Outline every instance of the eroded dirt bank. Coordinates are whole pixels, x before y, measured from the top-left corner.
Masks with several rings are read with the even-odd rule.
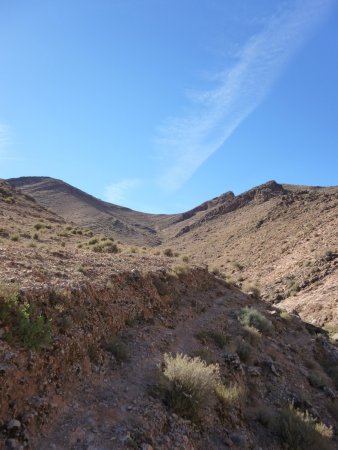
[[[111,276],[103,286],[87,283],[64,286],[60,289],[47,290],[43,287],[20,292],[20,303],[34,305],[34,309],[52,321],[52,342],[38,351],[24,349],[16,342],[9,343],[1,339],[0,373],[1,381],[0,413],[3,442],[13,438],[29,449],[33,437],[37,437],[54,419],[67,403],[76,386],[98,369],[110,355],[103,350],[107,341],[127,326],[134,324],[138,321],[150,321],[155,314],[167,314],[167,310],[177,302],[182,292],[189,286],[189,290],[203,292],[209,287],[212,277],[205,269],[195,268],[180,278],[164,271],[142,274],[136,270]],[[7,427],[13,419],[20,421],[20,429]],[[8,331],[5,327],[1,329],[3,335]]]

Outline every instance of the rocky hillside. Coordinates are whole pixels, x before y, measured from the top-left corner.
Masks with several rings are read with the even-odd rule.
[[[103,233],[130,244],[149,245],[156,245],[161,242],[155,228],[157,223],[166,217],[163,215],[152,215],[134,211],[130,209],[108,203],[98,199],[62,181],[47,177],[23,177],[21,178],[11,179],[7,180],[10,185],[16,188],[20,188],[23,192],[31,196],[42,206],[54,212],[69,222],[73,222],[79,226],[90,228],[94,233]]]
[[[290,314],[257,298],[257,291],[248,296],[228,280],[178,256],[155,256],[148,250],[134,250],[108,237],[70,223],[39,205],[31,198],[2,181],[0,185],[1,236],[0,241],[0,448],[13,449],[164,449],[295,449],[335,449],[338,440],[338,351],[324,331],[303,322],[297,314]]]
[[[305,321],[321,326],[327,326],[334,335],[338,330],[338,288],[337,284],[338,250],[338,187],[328,188],[282,185],[272,181],[236,196],[230,191],[183,214],[169,215],[151,215],[137,212],[98,200],[58,180],[42,177],[25,177],[8,180],[11,185],[19,187],[25,193],[33,196],[37,202],[67,220],[82,226],[87,226],[92,230],[134,245],[157,247],[154,252],[168,250],[188,256],[195,264],[208,264],[211,269],[222,274],[246,291],[259,290],[264,299],[289,310],[296,310]]]
[[[183,228],[179,222],[171,227],[166,246],[171,246],[177,251],[190,255],[192,260],[209,264],[212,269],[221,273],[247,291],[260,290],[263,298],[289,310],[297,310],[303,319],[321,326],[325,325],[338,330],[338,232],[338,188],[311,188],[282,185],[271,182],[233,198],[228,193],[226,201],[212,207],[209,211],[195,214]]]

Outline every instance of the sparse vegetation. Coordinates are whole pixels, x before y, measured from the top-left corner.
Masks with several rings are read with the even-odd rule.
[[[211,268],[210,271],[210,272],[216,276],[219,276],[220,274],[220,269],[217,267],[215,266]]]
[[[113,354],[113,355],[118,363],[124,362],[128,359],[127,348],[125,344],[120,337],[116,336],[112,336],[106,343],[104,346],[105,350]]]
[[[218,384],[215,388],[216,397],[220,402],[224,408],[230,408],[236,405],[240,405],[243,398],[243,388],[236,384],[227,387],[223,384]]]
[[[221,383],[218,364],[212,364],[208,365],[198,357],[191,357],[179,353],[175,356],[168,354],[164,354],[164,368],[163,373],[168,382],[165,399],[167,406],[182,416],[191,420],[197,420],[200,409],[206,401],[209,395],[213,393],[217,385]]]
[[[261,297],[261,293],[259,287],[255,285],[249,284],[244,286],[244,291],[256,298],[258,299]]]
[[[49,344],[51,340],[51,320],[47,320],[41,315],[34,315],[32,307],[27,303],[25,303],[19,307],[19,318],[17,328],[18,333],[21,342],[24,347],[28,349],[33,349],[37,350],[44,346]]]
[[[332,428],[328,427],[324,424],[320,422],[316,422],[307,411],[303,412],[295,408],[292,403],[285,407],[284,407],[276,417],[274,423],[274,429],[285,448],[291,450],[327,450],[333,447],[329,444],[333,434]]]
[[[234,261],[233,263],[233,267],[238,270],[241,271],[244,269],[244,265],[241,263],[237,261]]]
[[[243,331],[244,337],[251,345],[255,345],[259,342],[261,338],[261,334],[259,330],[256,328],[252,326],[246,325],[243,326]]]
[[[272,322],[255,309],[250,307],[246,307],[241,310],[239,318],[241,324],[253,327],[263,333],[271,334],[274,328]]]
[[[214,364],[216,363],[216,359],[215,356],[211,350],[207,348],[204,347],[200,349],[193,354],[194,357],[198,357],[206,363],[207,365]]]
[[[168,248],[164,250],[163,253],[165,256],[169,257],[173,257],[174,255],[172,249]]]
[[[4,283],[0,282],[0,320],[5,320],[10,314],[12,310],[16,308],[18,303],[19,297],[19,290],[17,285],[13,284]]]
[[[221,332],[213,330],[207,330],[205,331],[201,331],[196,334],[196,336],[200,341],[201,343],[205,344],[209,341],[211,341],[215,343],[220,349],[224,349],[229,340],[228,336]]]
[[[241,361],[245,363],[249,363],[252,359],[253,353],[253,347],[243,339],[239,339],[236,344],[236,351]]]
[[[19,300],[20,298],[18,288],[15,286],[0,284],[0,320],[5,321],[9,330],[6,336],[7,340],[12,341],[17,337],[24,348],[38,350],[43,346],[49,344],[51,337],[51,320],[47,320],[41,315],[36,314],[30,304],[26,302],[20,305]]]
[[[291,316],[288,312],[284,310],[285,311],[281,311],[280,313],[280,317],[284,320],[287,321],[291,321]]]
[[[188,274],[190,269],[188,265],[177,265],[173,267],[172,268],[172,273],[179,277],[179,278],[184,276],[184,275]]]

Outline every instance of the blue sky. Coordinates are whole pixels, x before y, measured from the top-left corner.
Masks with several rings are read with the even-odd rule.
[[[335,0],[173,0],[34,0],[28,1],[0,0],[0,177],[5,178],[29,175],[44,175],[59,178],[105,200],[147,212],[177,212],[189,209],[206,200],[229,190],[238,193],[271,179],[287,183],[315,185],[338,185],[338,8]]]

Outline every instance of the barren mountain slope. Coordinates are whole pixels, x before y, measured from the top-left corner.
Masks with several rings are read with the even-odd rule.
[[[299,311],[303,319],[321,325],[328,324],[338,326],[338,188],[315,188],[281,185],[271,182],[231,199],[220,206],[216,206],[208,212],[189,218],[187,225],[176,223],[167,230],[171,236],[165,244],[190,256],[193,262],[207,263],[213,268],[224,273],[231,279],[249,291],[256,285],[262,292],[264,298],[291,309],[295,308]]]
[[[338,352],[321,330],[303,323],[297,315],[286,315],[277,308],[242,292],[202,267],[183,265],[178,258],[131,253],[128,247],[68,223],[0,180],[0,449],[133,449],[247,449],[280,450],[301,437],[301,445],[308,450],[333,449],[337,443],[338,418],[337,387]],[[198,355],[209,364],[218,364],[221,379],[218,394],[212,389],[204,400],[197,403],[197,417],[187,416],[177,400],[175,386],[164,382],[163,365],[165,352],[185,354],[192,357]],[[183,391],[180,402],[186,402],[190,396]],[[286,417],[299,428],[290,430]],[[244,321],[252,314],[253,323]]]
[[[6,180],[13,186],[20,189],[34,198],[38,203],[54,212],[68,221],[72,221],[78,225],[88,227],[95,232],[108,234],[129,243],[143,245],[158,245],[160,241],[156,233],[156,229],[157,224],[167,220],[165,215],[152,215],[134,211],[130,209],[105,202],[94,197],[62,181],[47,177],[23,177]]]
[[[328,188],[282,185],[272,181],[237,196],[230,192],[206,202],[185,213],[173,215],[153,215],[141,213],[100,201],[60,181],[47,178],[25,177],[8,181],[13,185],[19,186],[23,191],[32,195],[37,201],[63,217],[81,225],[85,224],[93,229],[118,238],[125,242],[141,245],[161,245],[162,249],[169,248],[189,256],[192,262],[205,263],[222,272],[244,289],[251,290],[253,285],[257,285],[266,300],[276,302],[288,309],[297,309],[303,319],[319,325],[326,325],[334,329],[338,326],[337,256],[338,252],[338,187]]]

